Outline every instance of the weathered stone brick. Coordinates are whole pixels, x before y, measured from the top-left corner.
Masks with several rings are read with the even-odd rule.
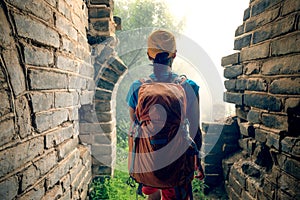
[[[24,49],[25,63],[29,65],[40,66],[50,66],[54,64],[54,56],[53,52],[42,48],[39,48],[31,46],[25,46]]]
[[[45,194],[44,181],[41,181],[40,183],[36,185],[26,193],[23,195],[19,197],[18,198],[18,199],[23,200],[29,200],[27,199],[37,200],[42,199],[42,198],[44,195]]]
[[[56,26],[57,28],[62,34],[67,36],[75,41],[77,41],[77,33],[76,29],[75,29],[70,21],[69,21],[64,17],[60,15],[57,15],[56,22]]]
[[[269,49],[270,43],[268,42],[264,43],[259,45],[253,46],[247,48],[243,48],[241,51],[241,61],[256,60],[256,59],[265,58],[269,56]]]
[[[242,79],[237,79],[236,82],[236,90],[241,91],[243,91],[247,89],[247,85],[248,81],[247,79],[240,78]]]
[[[243,94],[238,93],[226,92],[224,94],[224,101],[229,103],[233,103],[239,105],[243,105]]]
[[[286,137],[281,141],[281,145],[282,151],[283,151],[291,155],[298,157],[300,157],[300,138],[298,137]]]
[[[60,160],[66,157],[70,152],[76,148],[77,148],[77,147],[79,143],[78,137],[73,138],[66,140],[61,144],[58,147],[58,157]]]
[[[97,112],[96,110],[96,114],[99,121],[104,122],[108,122],[112,121],[112,113],[110,112]]]
[[[243,66],[241,65],[235,65],[231,66],[228,66],[224,68],[224,77],[230,79],[238,77],[238,76],[243,74]]]
[[[79,70],[79,74],[84,75],[82,76],[86,76],[92,78],[93,78],[94,73],[94,69],[92,65],[90,63],[84,62],[80,64]]]
[[[280,157],[281,161],[279,161],[281,169],[282,169],[287,173],[291,175],[297,179],[299,180],[300,178],[300,162],[298,160],[281,155],[282,158],[281,159]]]
[[[282,15],[286,15],[296,11],[299,11],[300,9],[300,2],[298,1],[291,0],[288,0],[284,1],[284,3],[282,9]]]
[[[58,73],[50,71],[40,70],[29,70],[29,76],[30,88],[34,90],[54,89],[67,89],[68,83],[67,77],[66,74]]]
[[[94,91],[82,91],[79,97],[80,99],[80,104],[82,105],[91,104],[93,102],[94,94],[95,94]]]
[[[111,3],[112,4],[111,0],[91,0],[90,3],[93,4],[98,5],[96,4],[101,5],[105,5],[109,7],[110,7]]]
[[[277,79],[272,82],[271,82],[269,91],[274,94],[284,94],[299,95],[300,93],[300,78],[280,78],[282,79]]]
[[[259,1],[255,4],[253,5],[252,10],[252,16],[255,16],[265,11],[271,7],[281,2],[283,0],[262,0],[260,1]]]
[[[91,165],[91,153],[89,148],[83,145],[78,145],[78,148],[80,152],[80,159],[82,160],[82,164],[87,167],[89,166],[90,163]]]
[[[235,33],[235,37],[237,37],[243,34],[244,34],[244,25],[245,24],[241,25],[236,29]]]
[[[240,199],[240,196],[237,194],[236,193],[233,189],[233,188],[228,186],[227,188],[227,192],[229,197],[234,200],[236,200]]]
[[[64,109],[65,110],[59,110],[51,111],[40,113],[35,114],[35,126],[38,132],[42,132],[48,129],[53,128],[59,125],[68,120],[68,110]]]
[[[260,188],[260,184],[259,181],[255,180],[257,179],[252,178],[248,178],[246,181],[246,190],[250,192],[248,193],[252,196],[251,197],[255,198],[256,197],[258,188]]]
[[[300,71],[300,62],[298,62],[300,58],[300,55],[291,55],[293,56],[289,56],[277,58],[273,58],[263,63],[261,70],[261,73],[264,75],[271,75],[290,74],[298,74]]]
[[[56,31],[40,22],[30,19],[28,16],[15,14],[14,17],[18,33],[20,36],[34,40],[43,44],[44,44],[58,48],[60,43],[58,34]]]
[[[75,106],[79,105],[79,100],[78,93],[74,92],[55,92],[54,99],[55,104],[55,108],[59,108]]]
[[[91,62],[90,51],[85,49],[81,47],[77,47],[75,50],[75,57],[83,61],[84,62]]]
[[[72,11],[68,4],[64,1],[58,1],[58,11],[64,16],[68,19],[70,20],[71,18],[71,11]]]
[[[247,187],[246,186],[246,177],[244,173],[243,174],[240,164],[242,163],[235,163],[232,167],[231,174],[230,176],[234,177],[237,181],[242,187],[243,188]]]
[[[11,48],[14,44],[14,39],[15,38],[11,37],[11,31],[10,27],[11,27],[7,19],[3,9],[0,9],[0,16],[1,20],[0,27],[0,46],[3,47],[5,48],[3,49]]]
[[[98,56],[95,57],[95,61],[102,64],[106,62],[110,57],[110,55],[111,57],[114,50],[111,47],[107,46],[103,46],[103,50],[102,48],[100,52],[98,52]],[[98,51],[101,49],[96,49],[96,51]]]
[[[92,79],[87,79],[86,82],[87,88],[86,89],[90,91],[94,91],[96,87],[95,85],[95,81]]]
[[[241,196],[242,192],[243,188],[244,190],[243,186],[241,186],[239,182],[232,176],[229,176],[229,183],[232,187],[232,188],[236,193],[238,196]]]
[[[84,172],[84,168],[81,168],[79,172],[77,172],[79,173],[74,175],[76,175],[75,179],[71,182],[71,186],[72,194],[73,198],[74,198],[78,199],[80,194],[80,184],[82,180],[83,179],[85,174]]]
[[[34,158],[43,153],[44,149],[44,138],[42,137],[39,137],[32,139],[22,143],[18,145],[0,152],[0,158],[1,164],[0,177],[1,177],[14,170],[20,167]],[[20,151],[21,148],[24,151]]]
[[[234,45],[234,50],[241,50],[242,48],[250,46],[252,37],[252,34],[249,34],[249,35],[238,37],[240,38],[235,38]]]
[[[111,103],[108,101],[100,101],[96,100],[95,103],[95,109],[100,112],[107,112],[111,110]]]
[[[49,23],[53,23],[53,13],[49,6],[43,1],[25,0],[9,0],[8,2],[22,10],[27,11],[34,14],[36,16],[48,22]]]
[[[233,54],[232,54],[222,58],[221,63],[222,66],[233,65],[235,65],[240,63],[240,53],[235,53]]]
[[[111,135],[107,134],[93,134],[93,137],[96,144],[112,144],[112,139],[113,139]]]
[[[282,103],[280,99],[276,97],[265,94],[257,93],[254,93],[250,94],[245,94],[244,97],[244,101],[245,105],[263,109],[271,111],[280,111],[281,109]]]
[[[262,123],[266,126],[272,128],[278,129],[283,131],[288,129],[288,117],[284,115],[280,115],[270,114],[264,113],[266,114],[262,114]]]
[[[102,19],[97,19],[91,20],[91,25],[90,23],[91,29],[92,27],[95,31],[105,33],[103,32],[108,32],[110,29],[110,20],[109,18],[106,18]]]
[[[247,116],[250,109],[248,107],[242,106],[236,106],[236,114],[238,118],[245,120],[247,120]]]
[[[292,34],[286,37],[276,40],[274,40],[271,44],[271,52],[272,56],[277,56],[286,54],[291,53],[295,53],[300,51],[300,33],[295,33],[297,34]]]
[[[71,174],[67,174],[60,180],[62,187],[63,191],[69,191],[70,189],[71,182],[70,175]],[[63,193],[67,193],[69,192],[65,192]]]
[[[247,138],[241,139],[238,141],[239,145],[244,152],[247,153],[248,156],[252,155],[254,151],[255,145],[255,140],[253,138],[249,137]]]
[[[255,134],[255,130],[253,126],[249,123],[247,122],[243,122],[245,123],[239,123],[240,131],[241,134],[248,137],[253,137],[254,139]]]
[[[88,29],[88,25],[86,25],[85,21],[87,21],[87,18],[86,18],[82,16],[78,16],[77,13],[73,12],[71,12],[71,19],[72,23],[76,25],[75,28],[78,32],[79,33],[77,37],[77,41],[79,42],[80,40],[79,38],[81,34],[84,34],[86,37],[86,30]],[[87,38],[85,38],[85,43],[87,43]],[[80,11],[78,12],[79,14],[82,9],[80,7]],[[81,47],[81,45],[83,43],[79,43]]]
[[[255,131],[255,140],[259,141],[257,142],[265,143],[267,140],[268,131],[263,130],[259,128],[256,128]]]
[[[69,78],[68,88],[71,89],[78,89],[85,90],[87,87],[87,79],[84,78],[76,75],[70,75]]]
[[[253,44],[256,44],[266,40],[271,39],[280,35],[282,35],[288,33],[293,30],[295,22],[295,16],[291,15],[293,16],[287,16],[289,17],[280,20],[269,25],[270,26],[265,26],[261,29],[253,33]]]
[[[68,117],[70,121],[78,121],[79,120],[79,116],[78,107],[74,107],[72,108],[68,108],[68,113],[69,113]]]
[[[19,56],[18,52],[14,49],[12,50],[6,50],[2,51],[3,57],[5,64],[10,80],[14,94],[17,96],[19,95],[26,90],[26,85],[25,76],[22,68],[19,61]]]
[[[248,75],[259,74],[261,66],[260,63],[254,62],[250,62],[252,63],[249,63],[244,66],[244,72],[242,72],[246,75]]]
[[[13,119],[8,119],[10,120],[2,121],[0,123],[0,143],[1,147],[2,145],[7,143],[11,141],[12,141],[15,136],[14,122]]]
[[[266,80],[259,78],[249,78],[247,81],[247,88],[246,88],[247,90],[256,91],[266,91],[268,87],[266,86],[268,86]]]
[[[0,92],[1,105],[0,103],[0,116],[3,116],[9,113],[10,111],[11,113],[11,102],[9,93],[6,92],[8,91],[2,90]]]
[[[275,8],[275,9],[268,11],[264,12],[262,15],[255,17],[254,17],[247,21],[245,27],[245,31],[248,32],[254,30],[267,24],[273,21],[277,18],[278,18],[279,14],[279,8]]]
[[[25,138],[27,136],[31,134],[32,123],[31,122],[31,111],[29,107],[27,98],[24,96],[22,96],[15,100],[15,105],[16,119],[15,123],[19,124],[18,125],[18,132],[21,137],[21,138]]]
[[[72,124],[69,124],[67,127],[61,128],[52,132],[48,133],[45,137],[45,147],[49,149],[50,148],[56,146],[60,144],[66,140],[72,137],[72,136],[74,132]]]
[[[294,177],[287,174],[283,172],[280,177],[278,181],[280,189],[291,196],[292,198],[297,199],[300,197],[300,192],[298,188],[300,181],[299,183],[299,179],[297,179]]]
[[[225,88],[229,91],[234,91],[236,87],[236,80],[225,80],[224,82]]]
[[[280,135],[272,133],[273,132],[268,132],[266,135],[266,145],[271,148],[273,147],[274,148],[278,150],[280,149]]]
[[[111,10],[109,7],[104,6],[102,7],[93,7],[89,8],[89,17],[92,18],[110,18],[111,16],[112,11]]]
[[[112,94],[111,92],[106,91],[98,89],[96,89],[95,96],[96,99],[99,100],[111,100]]]
[[[42,198],[45,200],[50,200],[57,199],[63,195],[63,193],[61,185],[55,185],[54,187],[50,189],[46,192],[44,197]]]
[[[99,123],[80,123],[80,133],[84,133],[82,134],[87,133],[85,134],[92,133],[104,133],[104,131],[101,127],[101,124]]]
[[[262,186],[263,191],[265,196],[266,196],[270,199],[274,199],[275,195],[276,186],[271,182],[269,180],[265,179],[264,182],[264,184]]]
[[[1,182],[0,183],[0,198],[3,199],[13,199],[17,196],[18,192],[19,185],[18,184],[18,178],[15,176],[11,176],[13,177],[10,177]]]
[[[257,198],[254,197],[248,192],[244,190],[243,189],[242,194],[241,196],[243,200],[254,200]]]
[[[102,88],[108,90],[113,91],[115,85],[113,85],[115,84],[110,82],[106,80],[103,79],[103,78],[99,78],[101,79],[98,79],[96,83],[98,88]]]
[[[244,21],[245,21],[250,18],[250,13],[251,9],[249,8],[247,8],[244,12],[243,22]]]
[[[79,153],[78,149],[75,149],[73,152],[68,155],[68,156],[58,163],[57,167],[47,175],[46,180],[46,188],[51,188],[62,178],[66,175],[73,166],[78,162],[79,158]]]
[[[278,199],[283,200],[294,200],[296,199],[290,196],[290,195],[285,192],[281,190],[279,190],[278,193],[277,197],[278,195]]]
[[[124,73],[127,69],[127,67],[120,58],[116,57],[111,57],[108,61],[108,63],[112,69],[113,69],[120,75]]]
[[[62,44],[61,49],[64,51],[71,52],[69,53],[74,53],[76,52],[76,48],[78,48],[78,45],[77,47],[76,43],[65,37],[62,37]]]
[[[24,191],[28,186],[32,185],[39,179],[41,174],[40,173],[38,169],[32,165],[29,168],[25,169],[25,170],[22,175],[23,175],[22,177],[22,181],[21,190]]]
[[[78,73],[79,71],[79,63],[73,59],[68,57],[66,57],[62,55],[58,55],[57,58],[56,63],[56,67],[60,69],[73,72]]]
[[[261,114],[259,110],[256,110],[252,109],[248,112],[247,119],[248,121],[255,124],[260,123],[260,116]]]
[[[270,197],[266,194],[264,193],[262,188],[259,188],[258,191],[257,195],[257,199],[264,200],[270,200]]]
[[[112,145],[102,144],[93,144],[92,147],[92,153],[94,157],[99,158],[103,155],[112,155],[113,151],[114,151]]]
[[[54,107],[54,94],[52,93],[31,93],[31,104],[33,108],[33,112],[36,113],[36,112],[45,111],[50,109]]]
[[[71,183],[75,180],[78,175],[79,174],[82,172],[80,171],[84,169],[84,167],[80,161],[78,163],[77,162],[70,171],[70,179]]]

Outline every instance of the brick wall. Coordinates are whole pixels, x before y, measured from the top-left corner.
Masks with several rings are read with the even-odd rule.
[[[83,105],[92,103],[92,98],[94,94],[93,79],[94,70],[90,60],[90,47],[87,41],[86,30],[88,26],[88,14],[86,4],[81,0],[5,0],[0,2],[0,16],[1,20],[0,27],[0,79],[1,83],[0,90],[1,105],[0,118],[0,199],[85,199],[87,195],[88,183],[91,178],[91,154],[88,147],[79,144],[79,120],[78,109]]]
[[[118,86],[118,80],[127,69],[127,68],[118,57],[115,51],[116,46],[118,42],[114,32],[117,26],[114,20],[113,13],[113,0],[90,0],[88,3],[89,27],[87,35],[88,41],[91,47],[91,61],[94,68],[94,79],[95,95],[91,104],[85,105],[79,110],[80,116],[80,139],[82,143],[87,144],[91,147],[92,157],[92,172],[93,176],[105,175],[109,174],[113,175],[114,168],[116,160],[116,144],[117,140],[116,133],[116,94]]]
[[[241,135],[239,142],[241,152],[224,161],[224,169],[231,169],[225,172],[226,188],[230,199],[300,199],[300,192],[298,188],[300,180],[300,155],[299,151],[300,141],[299,135],[300,127],[300,67],[299,63],[300,53],[300,36],[299,27],[300,1],[290,0],[251,0],[249,7],[245,11],[242,25],[237,28],[234,49],[239,52],[222,58],[222,65],[224,66],[225,86],[227,90],[224,95],[224,101],[236,104],[236,112]]]

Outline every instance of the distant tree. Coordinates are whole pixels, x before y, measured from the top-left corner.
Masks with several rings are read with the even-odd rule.
[[[122,21],[122,31],[117,32],[120,42],[117,50],[119,55],[128,67],[136,66],[141,64],[147,61],[145,46],[147,37],[152,30],[156,28],[161,28],[174,31],[179,33],[183,31],[185,24],[185,19],[177,20],[172,15],[167,4],[163,1],[153,0],[115,0],[115,6],[114,15],[120,17]]]
[[[181,32],[185,25],[185,19],[175,20],[174,16],[171,13],[168,6],[164,1],[152,0],[115,0],[115,7],[114,14],[122,18],[122,30],[125,31],[139,28],[150,27],[158,27],[167,29],[172,30],[176,32]]]

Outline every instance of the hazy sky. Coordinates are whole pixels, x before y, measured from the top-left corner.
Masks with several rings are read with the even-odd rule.
[[[165,0],[170,7],[173,14],[179,18],[186,17],[186,29],[184,33],[185,35],[193,40],[205,50],[216,65],[220,65],[222,57],[229,55],[233,53],[234,35],[237,27],[242,24],[243,20],[244,10],[248,8],[250,0],[190,0],[186,1],[178,0]]]

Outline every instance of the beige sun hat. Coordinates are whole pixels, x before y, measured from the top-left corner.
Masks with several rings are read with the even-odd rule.
[[[148,38],[148,51],[147,51],[149,56],[154,59],[158,53],[164,52],[168,52],[169,53],[169,57],[174,57],[174,56],[176,52],[176,45],[175,38],[173,34],[167,31],[163,30],[157,30],[150,34],[150,35]]]

